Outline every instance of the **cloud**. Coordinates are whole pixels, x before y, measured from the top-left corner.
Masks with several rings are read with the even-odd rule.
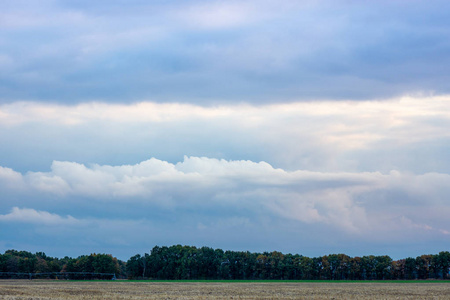
[[[441,13],[448,7],[446,0],[432,6],[419,2],[410,5],[403,2],[379,1],[375,3],[354,3],[346,1],[278,1],[276,5],[269,1],[232,1],[222,2],[182,1],[150,3],[136,2],[124,4],[119,1],[98,4],[86,3],[33,2],[9,2],[3,6],[0,19],[2,23],[0,64],[6,68],[1,78],[2,103],[37,98],[44,102],[78,103],[99,99],[103,101],[132,103],[140,99],[156,98],[161,102],[181,101],[187,103],[282,103],[300,100],[325,99],[368,99],[387,98],[412,93],[428,92],[440,94],[448,94],[448,43],[448,18]]]
[[[246,3],[238,3],[231,1],[228,3],[222,3],[218,2],[208,3],[197,3],[193,5],[189,5],[185,8],[176,11],[175,15],[178,20],[184,21],[186,25],[206,30],[213,30],[234,28],[239,27],[252,22],[258,13],[257,6],[250,2]]]
[[[321,223],[327,226],[336,226],[350,233],[361,234],[367,231],[373,231],[375,226],[386,229],[394,227],[399,229],[405,224],[414,229],[430,229],[432,224],[439,226],[448,226],[445,218],[437,213],[437,209],[449,210],[443,199],[448,192],[450,184],[450,175],[432,173],[420,175],[396,172],[388,174],[374,173],[331,173],[304,171],[286,171],[282,169],[276,169],[264,162],[240,161],[230,161],[199,157],[185,157],[183,161],[175,164],[153,158],[135,165],[123,165],[119,166],[99,165],[86,166],[82,164],[71,162],[53,162],[50,172],[29,172],[22,176],[27,189],[34,191],[32,195],[54,195],[66,201],[82,197],[108,205],[119,205],[129,203],[136,205],[150,205],[159,210],[190,210],[199,208],[213,214],[219,213],[221,208],[229,210],[232,218],[248,218],[248,216],[264,215],[293,220],[307,224]],[[11,214],[3,216],[3,219],[15,219],[22,216],[30,215],[32,220],[45,217],[53,221],[63,219],[33,211],[23,211],[15,208]],[[243,216],[238,217],[240,211],[245,212]],[[16,173],[9,172],[14,177]]]
[[[200,157],[215,157],[233,160],[265,161],[270,164],[288,170],[303,169],[317,171],[377,171],[388,172],[395,169],[417,173],[446,172],[450,162],[440,151],[449,147],[450,137],[447,129],[450,125],[449,96],[412,96],[380,101],[344,101],[336,103],[332,101],[300,102],[286,104],[201,106],[191,104],[143,102],[132,104],[111,104],[95,102],[74,105],[46,104],[35,102],[17,102],[0,106],[0,139],[7,145],[16,145],[12,147],[1,147],[0,155],[8,158],[8,163],[2,165],[26,171],[30,169],[43,170],[54,160],[109,164],[133,164],[150,156],[172,162],[178,161],[184,155]],[[33,148],[33,155],[29,154],[29,148]],[[32,158],[38,156],[39,160]]]
[[[124,1],[8,1],[4,1],[0,13],[1,34],[0,81],[0,209],[6,230],[2,230],[2,241],[32,240],[33,236],[20,226],[26,219],[68,224],[72,215],[79,227],[51,226],[34,222],[36,237],[54,237],[53,244],[65,243],[63,227],[75,241],[93,245],[140,245],[148,252],[144,236],[161,243],[196,242],[218,247],[260,245],[291,245],[291,251],[310,245],[357,245],[363,240],[368,249],[389,243],[403,249],[407,240],[428,241],[430,245],[442,245],[449,231],[448,214],[450,126],[448,72],[449,58],[447,1],[432,6],[419,2],[385,1],[369,3],[342,1],[229,1],[225,2],[179,1],[164,2]],[[97,230],[84,239],[88,226]]]
[[[73,162],[54,162],[48,172],[27,172],[23,175],[12,170],[0,179],[0,185],[19,175],[22,186],[9,185],[3,193],[13,197],[13,201],[3,201],[0,209],[11,209],[10,213],[0,214],[0,221],[8,231],[2,232],[3,240],[16,244],[17,235],[26,240],[27,225],[33,224],[33,239],[40,237],[63,243],[70,239],[75,248],[86,247],[101,249],[107,245],[129,255],[133,254],[137,246],[147,248],[157,244],[181,243],[250,249],[268,249],[270,241],[290,244],[286,251],[293,251],[302,244],[320,245],[324,249],[330,249],[334,243],[359,244],[358,249],[371,245],[383,253],[380,244],[402,245],[413,240],[440,248],[449,231],[448,216],[450,209],[446,200],[450,179],[449,174],[429,173],[416,175],[408,172],[393,171],[389,173],[371,172],[317,172],[301,170],[289,171],[273,167],[266,162],[238,161],[186,156],[183,161],[172,163],[154,158],[132,165],[86,165]],[[292,235],[301,237],[298,242],[292,240]],[[36,240],[35,245],[46,244]],[[345,252],[342,247],[335,251]]]
[[[9,168],[1,167],[0,165],[0,184],[1,184],[6,188],[22,188],[23,186],[23,179],[21,174]]]
[[[0,215],[0,222],[18,222],[25,223],[40,224],[48,226],[59,225],[73,225],[79,223],[79,220],[74,218],[69,215],[64,217],[44,211],[38,211],[33,209],[13,207],[10,213],[4,215]]]
[[[297,125],[309,125],[302,119],[307,118],[313,128],[322,130],[322,134],[328,134],[322,139],[334,142],[343,138],[343,142],[350,147],[366,147],[367,143],[384,137],[385,133],[376,130],[393,130],[392,139],[406,140],[411,143],[415,137],[418,141],[431,134],[431,138],[446,135],[441,131],[437,131],[450,117],[450,113],[447,108],[449,103],[449,96],[420,96],[396,98],[382,101],[344,102],[335,103],[327,101],[256,106],[242,105],[198,106],[198,105],[174,103],[161,104],[153,102],[141,102],[128,105],[110,104],[98,102],[94,102],[70,106],[50,104],[44,104],[36,102],[18,102],[0,105],[0,125],[12,127],[33,122],[43,124],[55,124],[69,126],[103,122],[113,122],[121,124],[140,123],[152,124],[204,120],[218,123],[224,120],[232,119],[245,128],[254,128],[268,123],[267,128],[273,122],[281,122],[288,117],[289,124]],[[416,131],[414,137],[406,135],[414,125]],[[354,123],[359,126],[365,126],[364,131],[355,129]],[[297,130],[301,133],[299,126],[292,126],[291,130]],[[421,122],[421,126],[416,126],[417,122]]]

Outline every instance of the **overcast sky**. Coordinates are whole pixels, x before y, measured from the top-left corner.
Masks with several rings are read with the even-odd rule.
[[[180,244],[236,250],[289,252],[312,256],[341,252],[350,255],[387,254],[396,259],[450,249],[450,43],[450,1],[158,1],[5,1],[0,2],[0,252],[10,249],[45,252],[53,257],[74,256],[96,252],[110,253],[124,260],[135,254],[147,252],[154,246]]]

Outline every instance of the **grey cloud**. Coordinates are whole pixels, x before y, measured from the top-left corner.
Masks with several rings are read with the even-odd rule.
[[[420,92],[448,93],[448,29],[449,24],[444,12],[449,3],[442,1],[432,5],[419,1],[413,3],[384,1],[375,3],[329,2],[315,1],[307,2],[283,1],[274,6],[270,1],[220,2],[207,3],[196,1],[188,3],[176,1],[169,5],[163,3],[119,2],[98,5],[61,2],[49,2],[37,9],[10,3],[2,13],[6,27],[1,36],[4,46],[0,61],[4,71],[0,76],[0,87],[3,103],[21,99],[71,103],[100,99],[104,101],[129,102],[151,98],[161,102],[172,101],[206,103],[242,102],[267,103],[317,99],[373,99]]]

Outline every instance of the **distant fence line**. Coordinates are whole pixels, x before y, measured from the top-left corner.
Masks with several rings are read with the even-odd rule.
[[[7,279],[11,279],[24,278],[28,279],[39,278],[66,279],[107,279],[116,280],[116,273],[104,273],[82,272],[48,272],[38,273],[4,272],[0,272],[0,278]]]

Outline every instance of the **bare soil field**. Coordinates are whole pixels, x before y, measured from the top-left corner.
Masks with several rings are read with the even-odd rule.
[[[237,282],[230,281],[226,282],[141,282],[119,281],[79,281],[35,280],[31,281],[25,280],[0,280],[0,299],[16,300],[21,299],[31,300],[64,299],[91,299],[95,300],[104,299],[450,299],[450,283],[416,282],[401,283],[383,282]]]

